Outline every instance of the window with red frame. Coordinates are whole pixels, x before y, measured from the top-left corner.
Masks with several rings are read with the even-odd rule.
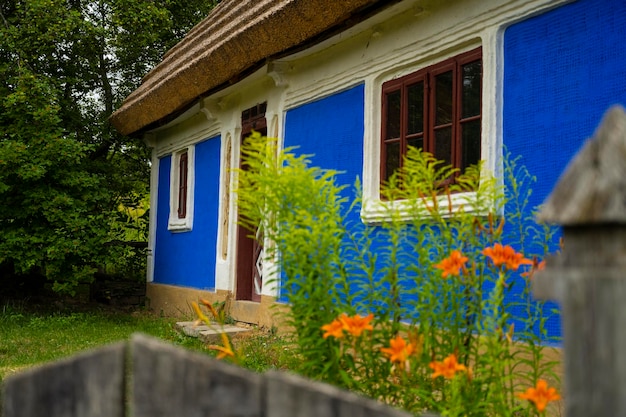
[[[188,181],[188,151],[179,154],[178,175],[178,208],[177,210],[178,218],[181,219],[185,218],[187,213],[187,203]]]
[[[469,166],[479,162],[481,153],[481,103],[482,81],[482,49],[478,48],[400,78],[385,82],[382,87],[381,182],[385,182],[402,166],[404,157],[409,146],[422,149],[450,165],[463,171]]]

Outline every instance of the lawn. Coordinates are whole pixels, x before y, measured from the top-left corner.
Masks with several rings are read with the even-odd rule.
[[[7,376],[26,368],[72,355],[79,352],[129,338],[132,333],[141,332],[189,349],[211,355],[215,354],[197,339],[180,334],[175,328],[176,319],[159,317],[145,310],[124,311],[93,304],[87,305],[74,303],[67,305],[56,304],[35,306],[25,302],[5,302],[0,305],[0,383]],[[239,352],[240,364],[249,369],[261,372],[271,368],[284,369],[289,367],[289,361],[294,359],[290,352],[289,343],[282,337],[275,334],[254,330],[247,335],[234,339],[234,349]]]

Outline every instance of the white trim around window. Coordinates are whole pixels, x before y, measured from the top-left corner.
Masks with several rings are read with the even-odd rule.
[[[195,183],[194,179],[195,165],[195,146],[192,145],[177,151],[172,154],[170,177],[170,198],[169,211],[168,230],[175,232],[182,232],[192,230],[193,223],[194,203],[194,187]],[[185,157],[187,166],[186,173],[186,184],[181,184],[181,158],[184,162]],[[178,215],[181,208],[180,198],[181,188],[186,195],[184,202],[184,214]]]
[[[385,201],[380,198],[381,116],[382,85],[391,79],[402,77],[482,45],[482,79],[481,158],[484,162],[483,167],[485,175],[499,175],[501,170],[498,166],[498,161],[502,158],[498,151],[501,147],[501,123],[499,117],[499,107],[501,103],[500,81],[502,76],[501,56],[502,52],[502,29],[493,28],[483,31],[479,37],[474,38],[475,42],[465,44],[457,49],[451,48],[446,56],[438,55],[432,58],[422,58],[420,63],[413,66],[406,66],[401,70],[392,70],[368,79],[366,85],[366,118],[364,147],[363,194],[364,199],[361,214],[362,221],[369,224],[376,224],[391,220],[391,212],[399,213],[400,219],[411,219],[410,202],[396,201]],[[476,192],[453,194],[450,203],[447,196],[441,196],[438,206],[441,210],[441,214],[445,217],[448,209],[468,211],[476,197]],[[493,207],[485,207],[478,210],[477,214],[487,213]],[[424,207],[424,214],[428,216],[428,210]]]

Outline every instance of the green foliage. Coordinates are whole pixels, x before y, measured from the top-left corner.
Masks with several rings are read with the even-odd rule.
[[[304,362],[309,369],[306,374],[320,376],[323,380],[326,374],[338,372],[337,365],[327,353],[329,343],[319,338],[319,328],[334,318],[343,306],[349,305],[338,290],[347,282],[340,257],[341,236],[345,235],[345,227],[342,221],[341,205],[344,201],[340,195],[341,188],[334,184],[334,172],[309,167],[306,155],[297,157],[288,152],[277,152],[276,140],[265,140],[256,132],[247,141],[242,150],[244,161],[239,174],[238,204],[245,226],[254,231],[259,224],[263,236],[271,243],[264,248],[267,258],[281,257],[281,274],[278,278],[291,306],[290,323],[298,329],[297,341],[304,356]],[[316,353],[324,353],[321,358]]]
[[[197,339],[183,336],[175,329],[175,319],[160,318],[143,311],[136,311],[131,314],[127,311],[103,310],[90,306],[68,303],[61,304],[58,300],[47,305],[34,305],[28,302],[16,302],[0,304],[0,385],[3,378],[22,369],[75,354],[85,350],[123,340],[128,340],[133,333],[140,332],[198,351],[204,351],[204,344]]]
[[[119,204],[132,208],[148,194],[150,153],[140,140],[120,136],[109,125],[108,118],[125,97],[139,85],[141,77],[196,23],[215,5],[214,1],[163,0],[152,2],[129,0],[76,1],[72,0],[8,0],[0,3],[0,196],[4,203],[0,208],[0,266],[13,268],[17,274],[37,272],[48,276],[57,290],[72,293],[78,283],[88,281],[94,268],[122,261],[117,270],[140,267],[135,251],[105,244],[109,241],[129,239],[138,226],[144,228],[135,235],[144,240],[148,222],[128,221],[119,215]]]
[[[0,212],[0,263],[12,262],[17,272],[26,273],[39,267],[62,288],[69,283],[65,278],[81,279],[90,269],[90,262],[98,260],[93,254],[93,247],[106,238],[106,228],[99,227],[107,216],[102,212],[108,197],[99,175],[89,171],[83,162],[88,150],[88,146],[63,134],[59,126],[59,106],[55,104],[54,91],[44,79],[25,69],[8,81],[15,88],[0,101],[0,123],[3,127],[0,137],[0,195],[4,203]]]
[[[261,229],[268,262],[279,262],[274,284],[280,284],[282,296],[291,306],[287,318],[294,330],[301,362],[298,370],[307,376],[349,388],[414,412],[433,411],[449,416],[512,416],[535,415],[539,412],[516,395],[543,378],[558,384],[554,363],[543,357],[551,349],[545,346],[547,312],[544,304],[530,298],[530,279],[553,240],[555,231],[533,222],[526,205],[532,178],[516,159],[506,157],[506,188],[480,167],[469,168],[462,176],[421,150],[411,149],[401,169],[380,192],[388,200],[379,207],[384,219],[379,225],[350,224],[346,219],[351,211],[360,208],[359,198],[349,206],[341,194],[343,187],[335,183],[335,172],[308,166],[307,156],[296,156],[291,148],[279,153],[275,140],[255,134],[243,146],[244,163],[239,175],[238,201],[244,224],[251,230]],[[458,361],[455,377],[434,376],[434,371],[452,363]],[[497,245],[503,242],[513,245],[500,255]],[[373,313],[370,329],[364,322],[366,313]],[[359,324],[366,330],[352,332]],[[510,261],[500,265],[501,255]]]

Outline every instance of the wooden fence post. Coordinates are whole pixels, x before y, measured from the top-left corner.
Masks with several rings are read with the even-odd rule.
[[[409,414],[405,412],[355,394],[323,383],[312,381],[296,375],[275,371],[271,371],[265,374],[266,388],[266,394],[265,417],[409,417]]]
[[[28,370],[10,377],[6,381],[3,388],[2,407],[5,413],[0,412],[3,417],[124,417],[124,358],[126,346],[124,342],[101,348],[101,349]]]
[[[538,216],[538,220],[559,224],[563,227],[564,246],[561,253],[547,260],[545,270],[535,275],[533,291],[537,298],[557,300],[562,308],[562,317],[565,381],[565,408],[567,417],[612,416],[626,416],[626,114],[621,107],[614,107],[608,111],[594,137],[588,141],[566,169]]]
[[[206,355],[191,352],[165,343],[157,339],[138,334],[131,338],[132,387],[131,408],[133,417],[165,417],[178,416],[193,417],[212,416],[235,417],[263,417],[263,391],[262,375],[219,361]]]
[[[228,417],[411,417],[410,414],[332,386],[277,372],[258,374],[198,353],[194,353],[147,336],[136,334],[128,344],[120,343],[60,361],[34,368],[7,378],[3,387],[0,417],[145,417],[174,416],[197,417],[211,416]]]

